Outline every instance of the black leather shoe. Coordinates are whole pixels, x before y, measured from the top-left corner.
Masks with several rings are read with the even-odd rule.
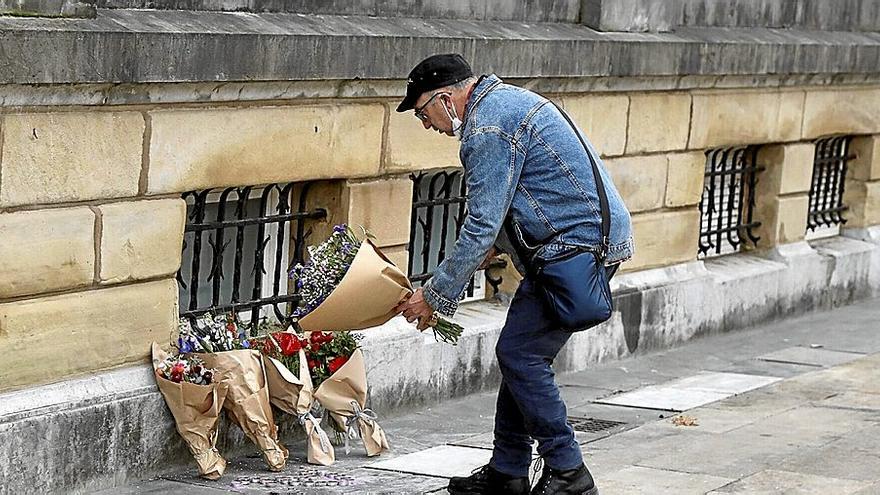
[[[530,495],[598,495],[598,490],[590,473],[586,466],[582,465],[580,468],[563,471],[554,470],[545,466],[541,477],[538,482],[532,490]]]
[[[447,490],[452,495],[529,495],[529,481],[527,477],[515,477],[504,474],[487,465],[485,465],[474,472],[470,477],[451,477]]]

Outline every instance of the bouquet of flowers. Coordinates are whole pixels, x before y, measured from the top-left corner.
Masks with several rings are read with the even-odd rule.
[[[174,418],[178,432],[184,440],[197,463],[200,476],[216,481],[225,471],[226,462],[216,449],[218,419],[226,396],[226,386],[217,383],[215,371],[208,368],[198,358],[177,356],[170,356],[155,343],[152,343],[152,361],[157,385],[166,402]]]
[[[294,333],[278,332],[269,335],[256,346],[263,354],[267,361],[266,372],[271,403],[283,411],[296,416],[300,424],[305,428],[307,435],[307,461],[312,464],[329,465],[335,463],[335,452],[327,434],[320,426],[320,418],[316,418],[312,413],[314,387],[311,379],[305,349],[306,342]]]
[[[237,323],[233,315],[212,315],[208,313],[191,321],[183,317],[179,322],[179,336],[177,346],[181,353],[201,352],[207,352],[211,353],[239,349],[246,349],[250,347],[246,334],[243,330],[239,332]]]
[[[227,388],[226,399],[224,406],[249,438],[259,447],[270,470],[281,471],[286,463],[288,452],[278,441],[278,435],[271,408],[264,364],[260,352],[250,349],[250,343],[239,329],[233,316],[202,316],[193,323],[181,318],[178,343],[180,350],[194,353],[208,366],[222,375],[221,381]]]
[[[329,238],[319,245],[309,247],[309,260],[304,264],[297,264],[290,270],[290,277],[294,279],[301,296],[301,304],[293,313],[302,329],[308,331],[338,331],[357,330],[379,325],[386,322],[397,314],[392,309],[414,291],[408,279],[368,238],[361,242],[347,225],[337,225]],[[462,332],[462,327],[434,315],[432,326],[436,339],[455,344]],[[358,301],[357,311],[351,309],[352,301]]]
[[[362,439],[367,455],[373,457],[390,448],[384,431],[378,423],[376,414],[365,406],[367,395],[366,371],[362,352],[357,346],[357,339],[346,332],[334,334],[322,334],[318,332],[310,335],[310,367],[319,376],[325,372],[328,376],[320,381],[314,395],[316,400],[329,412],[336,429],[344,433],[346,454],[350,451],[349,440],[358,436]],[[322,335],[329,336],[330,340],[326,340]],[[311,350],[317,343],[317,350]]]

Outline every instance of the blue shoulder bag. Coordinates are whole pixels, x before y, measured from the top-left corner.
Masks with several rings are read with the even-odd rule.
[[[532,262],[537,288],[542,293],[551,313],[555,315],[561,327],[572,332],[589,329],[609,319],[613,311],[613,303],[605,264],[610,232],[610,219],[607,195],[598,167],[587,146],[574,124],[565,112],[557,106],[557,108],[572,128],[584,148],[591,165],[597,187],[600,205],[602,240],[602,245],[598,251],[584,248],[576,248],[558,257],[546,260],[533,257]]]

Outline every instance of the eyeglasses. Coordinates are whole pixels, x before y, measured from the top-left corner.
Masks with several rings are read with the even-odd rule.
[[[428,120],[428,116],[423,113],[424,109],[432,102],[435,97],[442,94],[450,94],[445,92],[437,92],[430,97],[423,105],[413,111],[415,115],[420,121],[424,122]]]

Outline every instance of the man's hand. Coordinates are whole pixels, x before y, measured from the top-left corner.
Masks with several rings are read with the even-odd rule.
[[[487,268],[491,262],[498,254],[497,250],[493,245],[488,252],[486,257],[483,262],[479,265],[478,270],[483,270]]]
[[[403,301],[395,307],[395,312],[403,312],[403,315],[411,324],[418,319],[417,328],[421,331],[427,328],[433,317],[434,311],[424,298],[423,293],[423,289],[419,288],[406,300]]]

